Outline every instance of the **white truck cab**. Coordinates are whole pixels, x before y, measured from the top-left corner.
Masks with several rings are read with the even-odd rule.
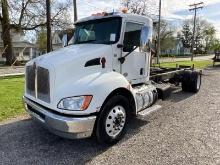
[[[147,17],[136,15],[120,13],[105,13],[82,19],[75,23],[75,31],[73,44],[59,50],[44,55],[32,60],[26,64],[26,74],[24,101],[26,110],[33,118],[41,123],[54,133],[63,137],[70,138],[84,138],[89,137],[93,134],[97,136],[98,141],[106,143],[113,143],[119,140],[125,133],[127,123],[130,115],[137,115],[152,106],[156,101],[158,97],[158,92],[157,88],[150,80],[150,61],[151,55],[150,50],[152,38],[152,29],[153,23],[151,19]]]

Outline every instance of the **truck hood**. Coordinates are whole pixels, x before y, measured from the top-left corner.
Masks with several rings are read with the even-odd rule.
[[[77,45],[72,45],[49,53],[44,55],[40,56],[31,62],[35,62],[34,61],[41,65],[49,66],[52,65],[55,67],[71,62],[73,65],[72,61],[79,60],[87,60],[97,57],[102,57],[105,55],[104,53],[111,48],[111,45],[97,44],[81,44]]]
[[[89,75],[96,73],[105,73],[112,70],[112,45],[94,44],[81,44],[79,45],[74,45],[46,54],[28,62],[26,66],[35,64],[39,67],[43,68],[48,69],[49,73],[50,89],[51,103],[54,101],[59,92],[63,90],[68,82],[72,82],[72,86],[74,86],[74,82],[76,82],[81,79],[83,79]],[[102,65],[96,65],[85,67],[85,63],[90,60],[97,58],[104,58],[106,59],[106,63],[105,68],[102,68]],[[38,101],[40,100],[35,100]]]

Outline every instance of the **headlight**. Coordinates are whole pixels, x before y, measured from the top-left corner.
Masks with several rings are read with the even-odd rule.
[[[86,110],[88,107],[92,99],[92,96],[78,96],[76,97],[70,97],[62,99],[58,104],[58,108],[60,109],[69,110],[75,111],[74,110],[78,111],[77,110],[79,111],[82,110]]]

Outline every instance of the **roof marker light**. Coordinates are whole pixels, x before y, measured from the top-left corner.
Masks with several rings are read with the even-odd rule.
[[[128,9],[127,8],[123,8],[122,10],[123,11],[121,12],[126,14],[128,11]]]
[[[107,16],[109,14],[106,12],[101,12],[103,13],[97,13],[91,15],[93,16]]]

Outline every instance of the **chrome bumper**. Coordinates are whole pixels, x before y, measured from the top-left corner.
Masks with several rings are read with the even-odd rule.
[[[24,106],[26,111],[28,112],[31,117],[41,123],[53,133],[59,136],[72,139],[79,139],[89,137],[92,135],[94,125],[95,125],[96,116],[82,117],[66,117],[59,114],[56,114],[50,111],[49,111],[45,108],[24,97],[23,98]]]

